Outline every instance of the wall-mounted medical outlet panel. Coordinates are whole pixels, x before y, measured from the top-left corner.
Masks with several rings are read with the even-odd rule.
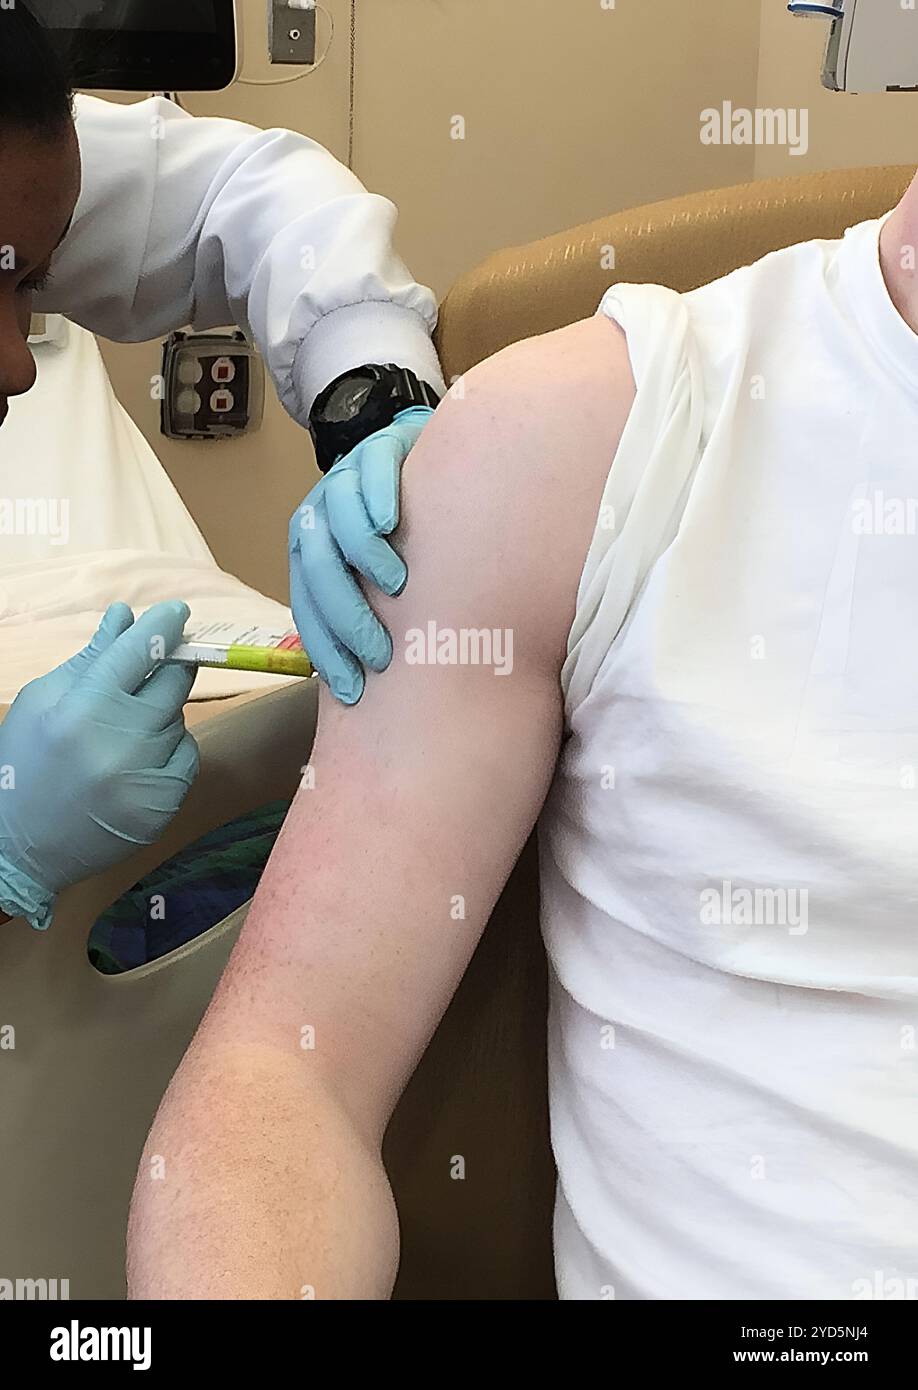
[[[269,55],[272,63],[279,64],[312,65],[316,60],[316,12],[314,0],[268,0],[269,14]]]
[[[258,429],[264,417],[265,373],[261,358],[242,333],[192,335],[179,332],[171,335],[164,345],[162,377],[161,430],[166,437],[183,440],[216,440],[236,437]]]

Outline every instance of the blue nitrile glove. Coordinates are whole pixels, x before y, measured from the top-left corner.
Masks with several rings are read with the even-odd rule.
[[[183,709],[195,672],[184,665],[159,665],[162,657],[179,643],[189,611],[184,603],[168,602],[155,605],[136,621],[125,603],[110,606],[89,646],[68,661],[22,688],[0,728],[0,908],[9,916],[24,915],[37,930],[49,927],[56,895],[64,888],[112,866],[158,838],[179,809],[198,771],[198,750],[184,727]]]
[[[365,600],[351,567],[391,596],[401,592],[407,581],[407,567],[384,538],[398,526],[401,467],[433,413],[428,407],[414,407],[400,412],[391,425],[368,437],[337,463],[310,492],[291,520],[289,531],[290,585],[291,607],[299,635],[314,667],[338,699],[347,704],[357,703],[364,689],[363,665],[375,671],[385,671],[393,656],[390,636]]]

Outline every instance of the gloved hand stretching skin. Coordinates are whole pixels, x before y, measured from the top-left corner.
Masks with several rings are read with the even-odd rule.
[[[347,704],[357,703],[364,689],[364,666],[376,671],[386,670],[393,656],[390,636],[369,606],[351,570],[356,570],[389,596],[400,594],[407,581],[407,566],[384,538],[398,527],[401,467],[434,412],[425,406],[401,411],[390,426],[368,437],[346,456],[313,488],[290,522],[289,541],[291,609],[303,644],[313,664],[336,698]]]
[[[55,670],[23,687],[0,728],[0,908],[10,916],[24,915],[37,930],[49,927],[58,892],[129,857],[138,847],[154,843],[178,811],[198,771],[198,747],[185,729],[182,708],[195,678],[189,667],[159,664],[163,655],[179,643],[189,610],[182,602],[157,603],[136,621],[125,603],[111,605],[89,646]]]

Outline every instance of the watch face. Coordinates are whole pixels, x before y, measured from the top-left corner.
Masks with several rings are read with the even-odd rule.
[[[332,393],[322,413],[325,421],[330,424],[350,422],[359,415],[376,384],[373,380],[350,378],[342,382]]]

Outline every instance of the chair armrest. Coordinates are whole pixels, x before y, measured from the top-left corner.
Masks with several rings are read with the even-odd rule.
[[[658,283],[684,293],[718,278],[778,248],[813,238],[839,238],[847,227],[884,213],[898,201],[915,171],[910,165],[834,170],[777,177],[685,195],[617,212],[527,244],[499,250],[459,279],[442,302],[435,338],[447,382],[517,340],[552,331],[595,313],[605,291],[615,282]]]

